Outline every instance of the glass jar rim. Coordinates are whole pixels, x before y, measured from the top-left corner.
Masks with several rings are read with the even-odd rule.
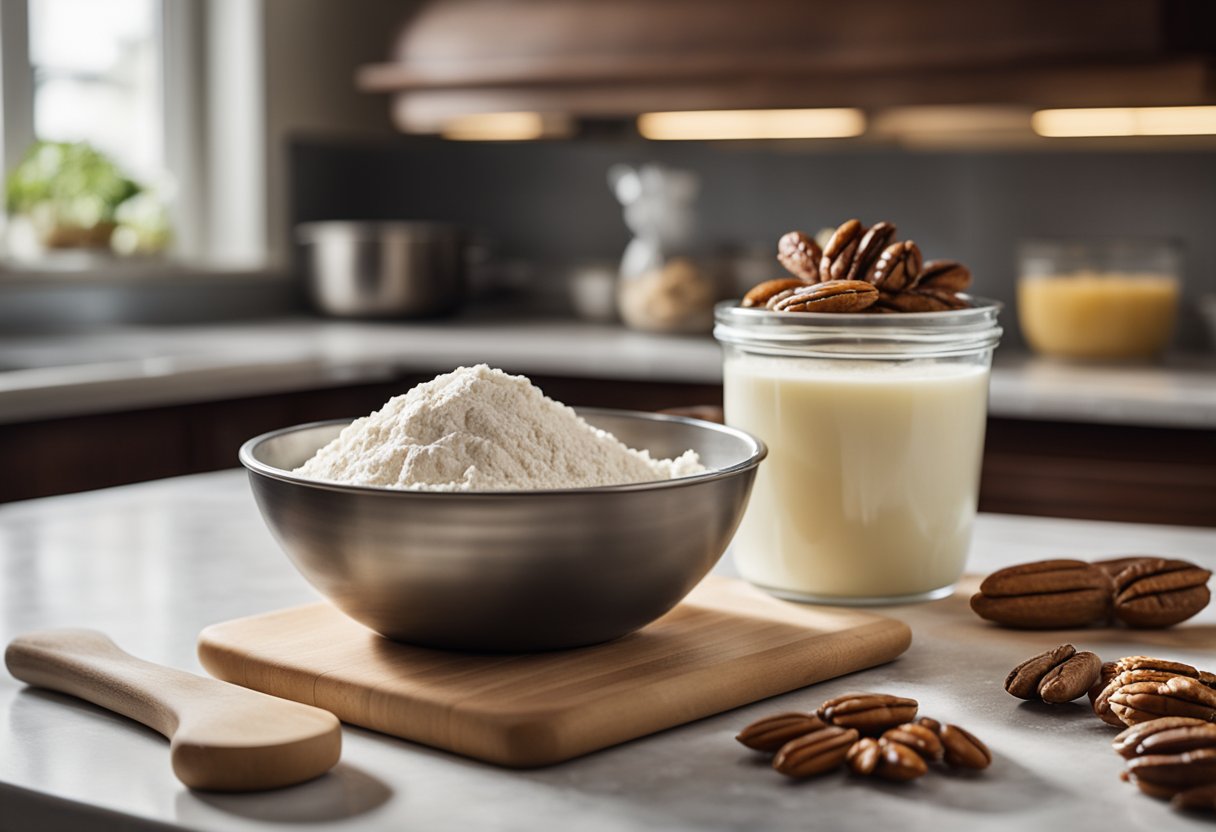
[[[961,356],[978,353],[995,348],[1003,331],[996,320],[1004,304],[989,298],[967,297],[973,305],[964,309],[935,312],[894,313],[890,314],[777,312],[771,310],[741,307],[736,299],[715,305],[714,337],[720,342],[763,354],[841,358],[895,359]]]

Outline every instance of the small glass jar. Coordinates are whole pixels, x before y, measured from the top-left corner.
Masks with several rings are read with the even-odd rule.
[[[769,445],[769,456],[759,471],[747,511],[731,546],[742,577],[777,595],[798,600],[842,604],[893,603],[938,598],[949,594],[964,569],[977,502],[992,355],[1001,335],[998,303],[974,298],[975,308],[943,312],[876,315],[772,312],[723,303],[715,307],[715,337],[724,345],[724,396],[726,424],[752,432]]]
[[[635,271],[621,270],[617,293],[619,315],[626,326],[640,331],[685,334],[706,333],[712,328],[714,305],[719,296],[713,277],[693,259],[686,256],[668,256],[656,249],[650,264]],[[634,254],[639,250],[631,245]]]
[[[1064,358],[1101,360],[1148,359],[1163,351],[1173,334],[1181,290],[1181,251],[1177,245],[1165,240],[1119,239],[1115,240],[1028,240],[1019,247],[1018,324],[1029,346],[1040,354]]]
[[[650,164],[635,168],[623,163],[609,168],[609,184],[622,206],[625,221],[633,235],[622,256],[617,297],[620,316],[626,326],[645,331],[665,333],[707,333],[713,324],[713,306],[719,296],[715,278],[690,255],[696,224],[695,202],[699,189],[699,178],[694,172]]]

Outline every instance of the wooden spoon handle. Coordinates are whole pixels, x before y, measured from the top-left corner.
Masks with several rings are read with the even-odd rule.
[[[179,712],[175,704],[176,694],[197,688],[208,681],[188,673],[141,660],[120,649],[111,639],[96,630],[66,629],[30,633],[14,639],[5,650],[5,662],[11,674],[18,679],[32,685],[69,694],[135,720],[171,738],[179,723]]]
[[[5,652],[5,663],[13,676],[32,685],[66,693],[138,721],[170,738],[170,759],[177,777],[192,788],[242,792],[294,784],[319,776],[338,762],[341,746],[340,724],[331,713],[305,704],[288,701],[219,681],[148,662],[127,654],[103,634],[88,629],[33,632],[11,641]]]

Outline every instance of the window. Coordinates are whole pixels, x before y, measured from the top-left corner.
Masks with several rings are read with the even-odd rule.
[[[164,177],[164,144],[159,2],[152,0],[29,0],[29,54],[34,84],[34,133],[38,139],[57,141],[86,141],[115,160],[128,175],[143,183],[155,183]]]
[[[120,208],[89,212],[59,209],[41,224],[71,225],[60,217],[99,216],[116,230],[53,236],[37,224],[38,209],[27,210],[4,230],[4,213],[0,209],[0,255],[7,238],[9,260],[18,255],[19,226],[25,226],[25,251],[51,268],[114,269],[119,262],[109,255],[111,248],[122,253],[122,227],[172,229],[164,235],[171,258],[194,270],[262,270],[273,262],[268,225],[262,3],[247,0],[0,0],[0,146],[6,175],[15,168],[34,141],[85,142],[113,161],[120,173],[144,188]],[[51,251],[60,244],[87,250],[86,256]],[[108,206],[130,188],[107,191],[115,194]],[[30,203],[46,194],[35,188]]]

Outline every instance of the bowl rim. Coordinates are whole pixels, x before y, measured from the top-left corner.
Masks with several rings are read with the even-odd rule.
[[[272,466],[257,459],[254,453],[261,444],[284,435],[325,426],[348,425],[360,417],[330,419],[303,423],[262,433],[244,442],[238,452],[238,460],[250,473],[287,483],[319,490],[353,494],[408,496],[429,499],[449,498],[455,496],[467,499],[476,498],[504,499],[538,495],[617,493],[685,487],[728,478],[747,470],[756,468],[768,455],[767,445],[760,438],[740,429],[691,417],[625,409],[590,407],[573,407],[580,417],[600,414],[663,422],[674,422],[729,435],[745,442],[751,449],[746,459],[727,467],[675,478],[617,485],[554,489],[467,491],[444,491],[405,489],[386,486],[354,485],[313,479],[296,475],[290,471]]]

